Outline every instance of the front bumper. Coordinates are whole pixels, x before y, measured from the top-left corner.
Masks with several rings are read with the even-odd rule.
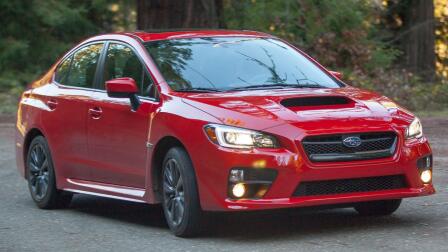
[[[420,175],[417,166],[417,159],[432,154],[427,138],[423,137],[412,141],[401,141],[398,148],[392,157],[372,160],[314,163],[309,161],[304,152],[298,147],[295,152],[289,148],[273,150],[254,150],[248,151],[234,150],[213,146],[203,147],[211,150],[208,153],[193,161],[197,172],[199,191],[202,208],[207,211],[224,211],[255,210],[340,204],[347,204],[364,201],[395,199],[429,195],[436,192],[432,184],[423,184],[420,179]],[[385,190],[334,194],[328,195],[292,196],[298,185],[302,182],[335,180],[353,178],[364,178],[385,176],[400,175],[404,176],[407,184],[406,188]],[[231,169],[237,167],[258,169],[269,168],[277,170],[277,177],[262,199],[245,199],[235,200],[228,197],[228,176]]]
[[[412,188],[389,190],[373,192],[356,193],[320,196],[311,196],[288,198],[269,199],[249,200],[244,199],[240,200],[235,200],[225,199],[225,207],[230,210],[257,210],[296,207],[302,207],[324,205],[331,205],[369,201],[393,199],[430,195],[435,193],[435,188],[431,185],[426,185],[420,188]]]

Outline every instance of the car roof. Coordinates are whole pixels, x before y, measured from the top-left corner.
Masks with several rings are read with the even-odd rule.
[[[189,38],[212,37],[230,37],[234,36],[243,37],[274,37],[271,35],[266,33],[254,31],[244,30],[227,30],[223,29],[205,30],[199,30],[190,29],[186,30],[163,30],[141,31],[120,33],[122,34],[134,37],[139,39],[143,42],[159,40],[163,40],[185,38]]]

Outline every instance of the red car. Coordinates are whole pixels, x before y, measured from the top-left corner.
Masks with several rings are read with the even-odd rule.
[[[329,71],[297,48],[271,35],[251,31],[205,30],[151,33],[139,32],[95,36],[84,41],[65,54],[43,77],[31,84],[21,97],[17,117],[16,151],[18,169],[27,180],[32,198],[40,208],[53,208],[67,205],[75,192],[152,204],[161,203],[170,229],[177,236],[192,236],[200,230],[205,211],[244,211],[324,205],[352,206],[362,215],[388,215],[398,208],[402,198],[435,194],[432,182],[432,153],[419,119],[384,96],[349,86],[342,81],[339,73]]]

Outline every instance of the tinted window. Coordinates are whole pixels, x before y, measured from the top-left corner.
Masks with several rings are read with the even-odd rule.
[[[125,77],[129,77],[134,79],[139,88],[141,96],[154,97],[155,90],[152,84],[152,81],[147,73],[147,72],[138,57],[130,47],[121,44],[111,43],[107,51],[105,64],[104,65],[104,79],[105,81],[117,78]]]
[[[94,80],[96,68],[103,44],[94,44],[82,48],[76,52],[73,56],[69,74],[65,84],[67,85],[79,87],[92,88]]]
[[[209,38],[175,39],[147,42],[145,46],[155,61],[168,84],[175,90],[198,88],[216,89],[223,90],[235,88],[243,88],[248,86],[281,84],[298,86],[321,86],[331,88],[340,87],[339,83],[323,71],[316,65],[295,49],[276,39],[237,37],[213,37]]]
[[[73,57],[69,57],[63,61],[62,62],[58,67],[58,68],[56,71],[55,77],[55,81],[61,84],[65,85],[69,71],[72,58]]]

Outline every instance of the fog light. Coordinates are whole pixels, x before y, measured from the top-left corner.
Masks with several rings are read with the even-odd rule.
[[[242,183],[238,183],[233,186],[232,191],[233,195],[237,198],[239,198],[243,197],[246,191],[245,185]]]
[[[432,175],[431,170],[424,170],[421,174],[421,179],[423,183],[429,183],[431,181],[432,177]]]
[[[259,199],[263,198],[268,191],[271,185],[275,179],[277,175],[277,171],[273,169],[267,168],[234,168],[229,172],[227,194],[230,199],[236,200],[244,198],[245,199]]]

